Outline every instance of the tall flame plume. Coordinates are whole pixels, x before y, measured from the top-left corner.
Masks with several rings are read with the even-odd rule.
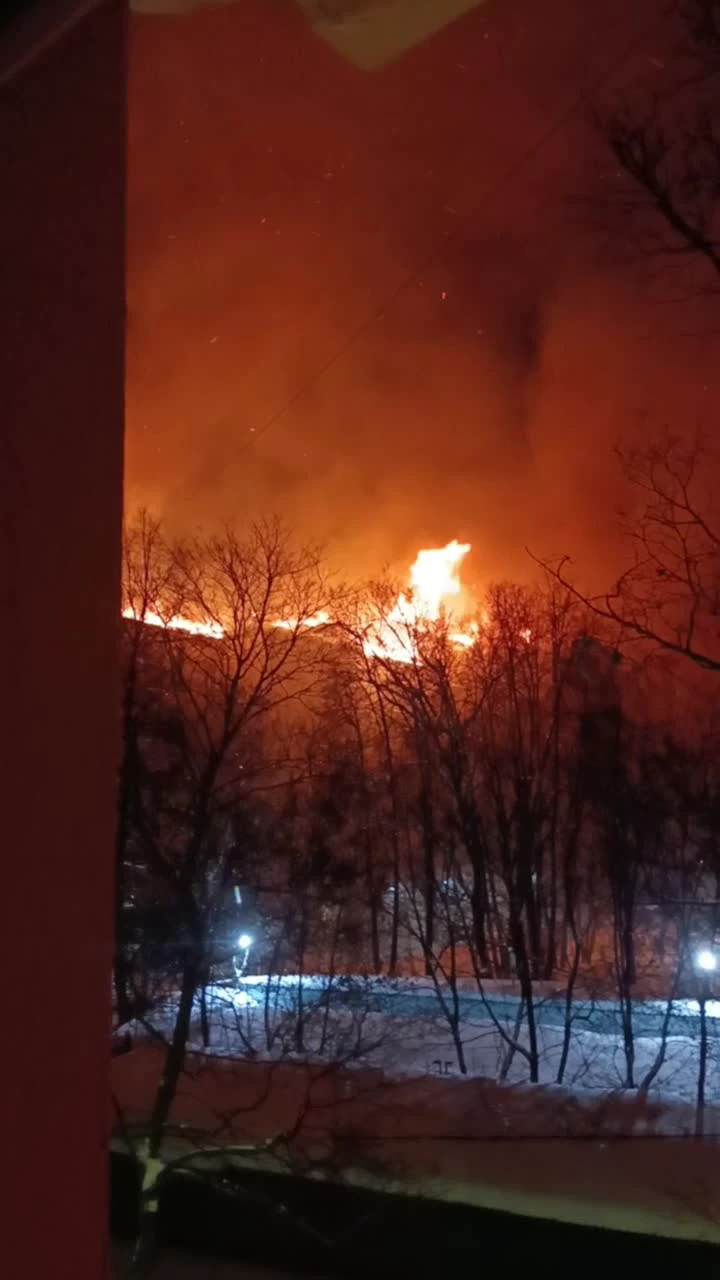
[[[417,645],[418,633],[441,617],[443,610],[450,611],[451,603],[462,591],[459,570],[460,564],[470,550],[470,545],[453,540],[444,547],[420,550],[409,572],[409,592],[401,592],[395,605],[387,612],[371,622],[366,631],[363,644],[365,656],[410,664],[418,658]],[[460,647],[469,647],[474,643],[475,633],[470,631],[466,633],[452,633],[450,639]]]

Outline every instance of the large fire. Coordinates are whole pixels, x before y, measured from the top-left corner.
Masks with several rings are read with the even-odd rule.
[[[445,614],[452,620],[452,606],[463,590],[459,575],[461,562],[470,550],[470,544],[453,541],[441,548],[421,549],[410,569],[407,591],[400,592],[394,605],[385,612],[378,610],[365,619],[362,630],[363,650],[368,657],[406,663],[415,661],[418,656],[418,639],[422,631]],[[223,638],[224,629],[218,622],[177,616],[163,617],[156,609],[140,613],[131,606],[123,609],[123,616],[152,625],[217,639]],[[290,618],[277,620],[273,625],[283,630],[309,629],[332,626],[333,620],[326,610],[304,619]],[[450,641],[459,648],[472,647],[479,633],[478,623],[471,623],[466,631],[450,631]]]
[[[454,540],[442,548],[420,550],[410,570],[408,593],[401,592],[396,603],[388,612],[370,621],[366,628],[362,643],[366,656],[399,662],[410,663],[417,659],[417,640],[422,630],[440,618],[444,610],[450,613],[452,600],[462,592],[462,585],[459,576],[459,566],[470,549],[470,544],[462,544]],[[449,638],[460,647],[468,647],[474,643],[476,630],[466,632],[453,632]]]

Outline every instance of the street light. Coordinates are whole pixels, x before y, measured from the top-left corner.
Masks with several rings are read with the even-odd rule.
[[[698,950],[694,957],[695,967],[703,976],[698,983],[699,990],[700,1036],[696,1104],[695,1136],[700,1139],[704,1134],[705,1088],[707,1065],[707,1025],[706,1008],[711,988],[710,976],[717,970],[717,952],[707,946]]]
[[[716,954],[708,948],[702,948],[695,953],[695,964],[698,970],[704,973],[710,973],[715,971],[718,963]]]
[[[247,969],[250,949],[253,943],[253,936],[249,933],[244,931],[237,937],[237,946],[240,954],[233,957],[233,963],[236,979],[241,979],[244,975]]]

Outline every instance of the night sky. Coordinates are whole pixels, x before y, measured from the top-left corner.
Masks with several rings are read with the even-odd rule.
[[[595,0],[592,25],[578,0],[490,0],[374,71],[356,65],[308,23],[312,0],[245,0],[190,12],[133,14],[131,43],[127,505],[147,502],[179,530],[281,511],[302,535],[327,541],[332,562],[348,573],[373,573],[388,563],[401,570],[419,547],[459,537],[474,543],[466,575],[474,581],[530,571],[524,544],[543,554],[571,552],[587,575],[605,575],[619,556],[612,511],[623,498],[612,448],[616,442],[711,425],[718,410],[711,303],[634,254],[613,201],[619,179],[591,121],[591,111],[631,85],[660,83],[678,32],[661,0]],[[144,9],[169,7],[169,0],[141,0]]]

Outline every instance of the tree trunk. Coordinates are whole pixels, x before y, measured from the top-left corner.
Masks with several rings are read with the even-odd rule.
[[[163,1075],[156,1095],[150,1123],[149,1146],[149,1156],[154,1159],[159,1157],[166,1128],[176,1094],[178,1084],[185,1063],[191,1023],[193,1003],[198,983],[198,967],[196,959],[192,958],[186,965],[183,977],[179,1005],[174,1027],[172,1039],[167,1051]]]
[[[635,1060],[632,1000],[628,992],[627,981],[622,984],[623,988],[620,993],[620,1004],[621,1022],[626,1068],[625,1088],[635,1089],[634,1064]]]
[[[521,1029],[525,1005],[522,999],[518,1003],[518,1007],[512,1037],[512,1043],[508,1044],[498,1076],[499,1083],[503,1083],[506,1081],[517,1051],[517,1044]]]
[[[549,901],[546,914],[547,922],[547,932],[545,954],[544,976],[546,980],[551,980],[557,967],[557,935],[558,891],[557,856],[553,842],[550,855],[550,878]]]
[[[707,1036],[706,995],[702,994],[700,998],[700,1036],[698,1070],[696,1110],[695,1137],[704,1137],[705,1092],[707,1061]]]
[[[306,888],[302,895],[302,903],[300,913],[300,928],[298,950],[298,969],[297,1002],[295,1032],[295,1043],[296,1051],[300,1054],[304,1052],[304,1002],[303,981],[306,956],[307,936],[307,929]]]
[[[366,888],[370,918],[370,934],[372,966],[375,973],[380,974],[382,970],[382,961],[380,941],[379,916],[377,897],[373,875],[372,847],[369,833],[366,833],[365,842],[365,872]]]
[[[424,835],[424,892],[426,955],[425,969],[426,977],[430,972],[427,953],[432,951],[434,947],[436,894],[435,877],[435,863],[433,842],[430,837]]]
[[[473,934],[478,959],[482,967],[487,966],[487,951],[486,918],[487,905],[485,887],[482,881],[482,869],[474,866],[471,899]]]
[[[207,1004],[207,989],[206,982],[203,981],[200,991],[200,1008],[201,1030],[203,1046],[207,1051],[210,1044],[210,1028]]]
[[[539,1057],[531,965],[522,923],[518,917],[516,904],[510,903],[510,926],[512,943],[515,953],[521,995],[526,1007],[528,1034],[528,1058],[531,1083],[539,1083]]]
[[[156,1095],[151,1117],[143,1165],[142,1196],[137,1235],[133,1259],[134,1271],[146,1272],[149,1268],[154,1250],[158,1205],[158,1182],[162,1172],[162,1148],[180,1077],[185,1064],[191,1022],[193,1003],[198,981],[197,961],[193,958],[187,963],[183,976],[179,1005],[170,1045],[167,1050],[163,1074]]]
[[[574,989],[580,962],[580,950],[573,922],[571,926],[574,940],[574,951],[565,993],[565,1009],[563,1031],[563,1040],[560,1059],[556,1077],[556,1084],[562,1084],[568,1059],[572,1033],[573,1015],[572,1011],[573,1005]]]
[[[393,873],[390,949],[388,963],[388,971],[391,976],[395,975],[397,971],[399,944],[400,900],[399,869],[394,858]]]

